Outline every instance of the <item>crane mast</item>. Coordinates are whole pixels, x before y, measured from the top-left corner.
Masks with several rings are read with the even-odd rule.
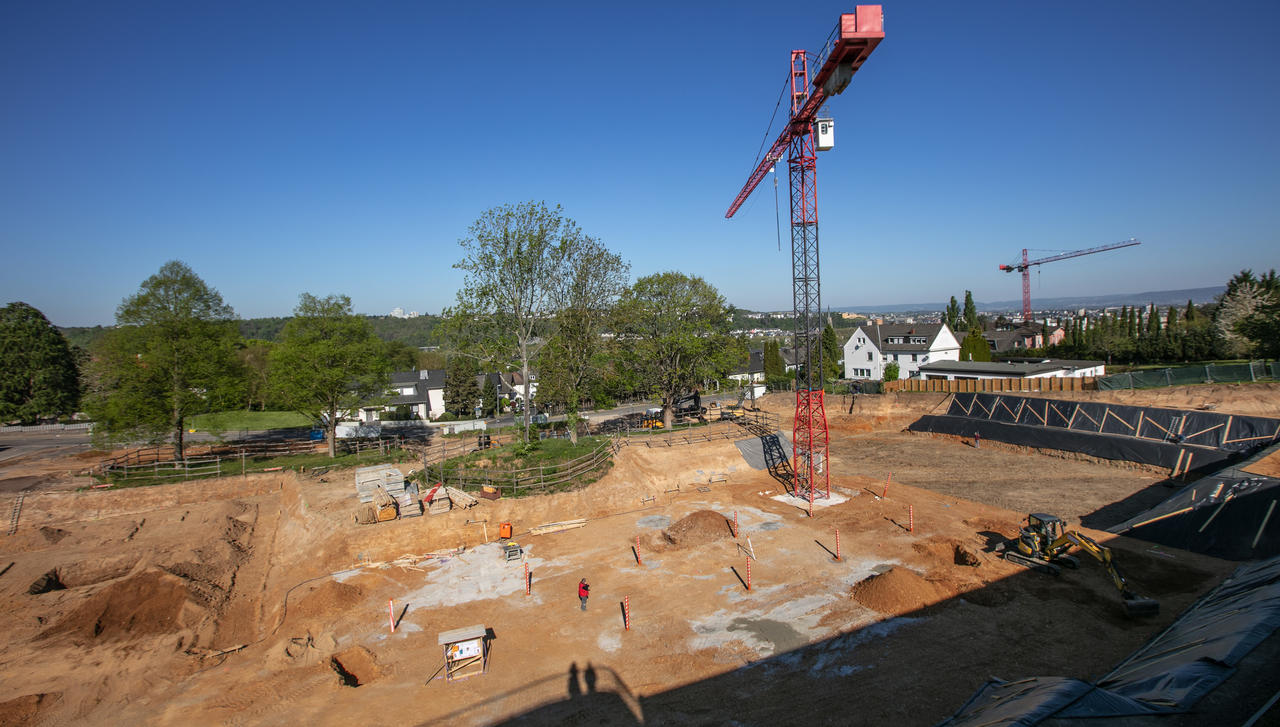
[[[1034,260],[1028,260],[1028,250],[1024,248],[1021,252],[1021,262],[1010,265],[1000,264],[999,269],[1006,272],[1020,272],[1022,280],[1022,312],[1023,322],[1031,321],[1030,288],[1029,268],[1032,266],[1132,246],[1141,245],[1140,241],[1134,238],[1125,241],[1062,253]]]
[[[794,325],[793,336],[796,359],[796,402],[792,443],[792,495],[807,498],[811,516],[815,497],[829,498],[828,435],[823,393],[823,370],[820,340],[821,303],[814,122],[826,98],[843,92],[854,75],[884,37],[881,5],[856,6],[854,13],[843,14],[816,60],[822,64],[811,77],[808,52],[801,50],[791,50],[789,74],[790,94],[790,121],[753,171],[726,213],[726,219],[733,216],[783,154],[787,152],[790,187],[791,239]]]

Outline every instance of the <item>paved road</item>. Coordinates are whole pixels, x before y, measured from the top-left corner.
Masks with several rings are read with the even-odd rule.
[[[6,432],[0,427],[0,478],[5,475],[4,462],[38,453],[61,449],[72,451],[87,451],[91,446],[90,434],[84,430],[20,432]],[[656,406],[657,402],[643,402],[603,410],[584,412],[593,423],[637,413]],[[264,440],[305,436],[305,429],[225,432],[223,436],[230,439]],[[508,415],[500,418],[491,418],[486,421],[488,428],[515,426],[518,422],[515,416]],[[713,401],[736,401],[737,394],[723,393],[703,397],[704,406]],[[205,432],[187,433],[186,441],[194,442],[213,441],[218,438]],[[550,416],[550,421],[564,421],[565,415]]]

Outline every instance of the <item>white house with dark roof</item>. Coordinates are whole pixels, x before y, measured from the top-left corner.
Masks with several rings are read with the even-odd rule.
[[[946,324],[878,324],[871,322],[856,329],[844,346],[844,378],[882,380],[885,365],[891,362],[898,363],[900,380],[918,375],[921,364],[937,361],[958,361],[960,345],[956,337]]]

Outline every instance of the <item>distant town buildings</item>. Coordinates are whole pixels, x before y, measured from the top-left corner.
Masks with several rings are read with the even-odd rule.
[[[409,311],[407,314],[402,307],[397,307],[392,309],[389,315],[394,318],[407,319],[416,318],[420,316],[419,311]]]

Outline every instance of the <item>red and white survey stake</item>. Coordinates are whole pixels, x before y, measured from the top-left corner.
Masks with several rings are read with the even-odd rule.
[[[909,532],[914,532],[914,517],[913,506],[909,504],[909,526],[908,528]]]
[[[630,631],[630,619],[629,596],[624,596],[624,630]]]
[[[640,538],[637,534],[635,544],[635,554],[637,565],[641,565],[642,561],[640,553]]]
[[[892,473],[890,472],[886,479],[886,483],[883,490],[882,495],[882,499],[887,497],[887,492],[890,484]]]
[[[739,528],[738,513],[735,509],[734,514],[733,535],[736,540],[738,538]]]
[[[390,631],[393,635],[395,631],[394,604],[393,598],[389,602],[389,619]]]
[[[835,531],[835,560],[840,562],[840,541],[838,527]]]
[[[529,571],[527,561],[524,565],[524,580],[526,595],[530,595],[531,591],[531,580],[529,575]]]
[[[751,576],[751,559],[749,556],[746,561],[746,587],[748,591],[751,590],[752,577]]]

